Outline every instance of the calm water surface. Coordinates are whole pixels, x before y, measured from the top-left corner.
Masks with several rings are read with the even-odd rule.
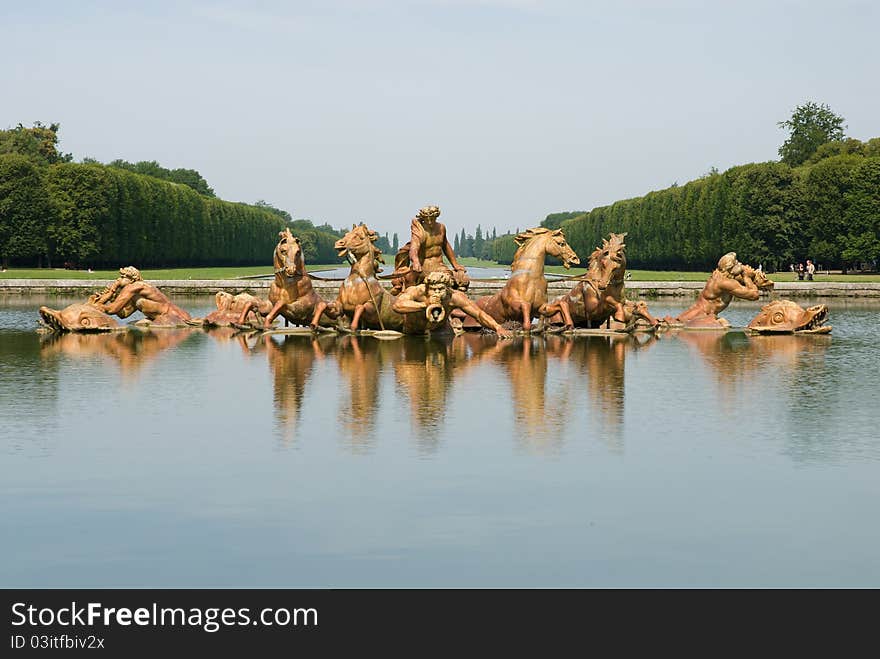
[[[831,301],[832,336],[768,337],[693,332],[653,339],[559,338],[504,341],[473,335],[446,340],[310,337],[236,337],[225,331],[175,330],[95,336],[40,337],[35,331],[39,298],[0,299],[0,506],[4,539],[0,546],[0,584],[7,586],[261,587],[466,586],[880,586],[880,442],[876,428],[880,366],[877,304]],[[735,303],[725,314],[734,325],[745,325],[758,307]],[[197,315],[210,310],[211,297],[179,301]],[[672,301],[650,305],[660,315],[686,306]]]

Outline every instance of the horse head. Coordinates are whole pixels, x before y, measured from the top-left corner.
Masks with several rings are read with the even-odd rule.
[[[561,260],[565,268],[570,268],[572,264],[576,265],[580,263],[579,258],[567,242],[561,229],[552,230],[545,227],[530,228],[518,234],[514,239],[521,251],[532,245],[534,241],[539,241],[544,252]]]
[[[274,252],[274,264],[275,274],[283,274],[288,277],[292,277],[305,274],[305,266],[302,248],[299,238],[294,237],[289,228],[279,232],[279,240]]]
[[[612,284],[622,283],[626,266],[625,245],[624,240],[626,233],[619,234],[611,233],[609,239],[603,239],[603,244],[595,249],[590,256],[587,275],[587,279],[597,292],[602,293]]]
[[[579,265],[580,259],[567,242],[561,229],[557,229],[551,233],[547,240],[546,249],[548,255],[558,258],[562,261],[564,267],[568,269],[573,265]]]
[[[378,234],[368,228],[365,224],[353,225],[351,230],[333,244],[339,257],[345,259],[352,257],[357,261],[367,255],[372,255],[374,269],[378,271],[379,263],[385,263],[381,256],[381,250],[373,244],[378,240]]]
[[[643,301],[639,300],[640,301],[627,301],[625,304],[626,314],[629,320],[635,320],[642,319],[649,325],[652,327],[657,327],[661,322],[649,312],[647,304]]]

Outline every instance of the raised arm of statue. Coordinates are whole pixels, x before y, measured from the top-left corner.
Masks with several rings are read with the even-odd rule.
[[[411,223],[411,234],[409,256],[410,254],[410,266],[413,271],[418,272],[422,272],[422,265],[419,253],[421,247],[424,230],[418,219],[413,219]]]
[[[124,319],[134,313],[136,309],[133,303],[135,296],[139,295],[145,285],[144,282],[134,282],[124,286],[115,299],[107,304],[102,305],[105,313],[112,315],[116,315]]]
[[[746,276],[743,278],[744,284],[735,279],[724,279],[720,284],[721,288],[726,292],[738,298],[754,301],[760,299],[760,292],[752,277]]]

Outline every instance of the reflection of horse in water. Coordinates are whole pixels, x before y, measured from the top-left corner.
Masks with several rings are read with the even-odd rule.
[[[653,335],[638,334],[632,335],[581,337],[572,341],[573,346],[568,358],[575,371],[570,379],[578,381],[587,395],[587,402],[591,413],[583,430],[599,439],[611,449],[618,452],[623,452],[623,427],[626,395],[625,384],[626,361],[628,357],[651,348],[659,342]]]
[[[657,342],[653,335],[629,335],[582,337],[546,336],[542,341],[527,337],[501,342],[488,337],[467,333],[455,339],[453,347],[457,344],[467,346],[468,359],[473,362],[491,361],[503,369],[508,383],[519,437],[532,449],[542,451],[558,449],[567,438],[582,435],[585,430],[616,450],[623,449],[620,445],[624,405],[624,380],[625,358],[628,352],[647,349]],[[578,418],[583,409],[584,396],[592,413],[586,417],[586,425]]]
[[[510,321],[520,321],[525,332],[531,330],[531,317],[538,316],[548,318],[562,310],[558,302],[547,304],[547,281],[544,274],[544,263],[547,255],[560,258],[566,268],[579,263],[579,258],[565,240],[562,230],[552,230],[541,227],[527,230],[517,235],[515,240],[519,248],[514,255],[509,278],[502,289],[494,295],[476,299],[477,305],[501,324]],[[464,325],[469,328],[478,325],[471,319],[465,319]]]
[[[338,405],[340,422],[348,429],[351,449],[357,452],[369,451],[375,443],[375,423],[380,407],[380,377],[387,364],[397,359],[401,349],[401,341],[383,341],[370,338],[359,338],[355,336],[340,336],[332,343],[341,379],[348,383],[346,396],[344,388],[340,386],[341,399]]]
[[[273,399],[278,427],[283,441],[289,444],[305,425],[301,417],[307,382],[311,379],[315,362],[323,357],[328,346],[323,342],[327,339],[307,336],[288,336],[280,337],[264,334],[257,339],[254,351],[265,350],[273,377]]]

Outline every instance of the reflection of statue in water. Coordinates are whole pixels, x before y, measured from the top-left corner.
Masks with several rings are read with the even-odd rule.
[[[721,257],[715,270],[707,282],[694,305],[674,318],[665,318],[670,325],[696,329],[727,329],[731,324],[725,319],[716,315],[726,309],[734,297],[753,301],[759,299],[761,290],[773,289],[773,284],[761,270],[756,270],[739,262],[734,251]]]
[[[569,359],[577,375],[573,378],[580,383],[590,412],[582,431],[590,436],[599,439],[615,452],[623,452],[623,425],[625,406],[625,371],[627,354],[634,351],[648,349],[657,342],[653,335],[622,335],[618,336],[599,336],[581,337],[572,341],[573,347]]]
[[[527,443],[530,448],[541,451],[560,446],[565,436],[563,429],[566,417],[560,410],[566,406],[568,395],[547,395],[548,352],[561,349],[564,355],[571,349],[571,343],[567,341],[542,340],[525,337],[511,345],[501,344],[495,358],[505,368],[511,389],[517,431],[516,435]]]
[[[291,441],[303,428],[302,411],[306,388],[316,360],[320,360],[324,355],[321,339],[310,336],[285,336],[279,342],[272,335],[264,334],[258,340],[257,346],[265,349],[273,378],[274,404],[279,432],[285,442]]]
[[[125,318],[138,311],[142,312],[150,322],[155,324],[176,326],[184,324],[190,319],[190,315],[175,305],[159,289],[143,280],[138,269],[131,266],[119,269],[120,277],[102,291],[91,296],[88,303],[107,314]]]
[[[411,223],[411,239],[398,252],[395,258],[395,274],[401,275],[392,279],[392,294],[397,295],[407,287],[421,283],[425,275],[439,270],[449,272],[455,289],[466,291],[470,283],[465,268],[459,264],[447,237],[445,225],[437,221],[441,210],[436,206],[429,206],[421,209]],[[454,270],[450,271],[443,260],[444,254]]]
[[[393,310],[404,317],[403,331],[407,334],[421,334],[446,328],[451,317],[451,310],[459,310],[473,318],[484,327],[494,330],[500,337],[510,337],[510,332],[501,327],[494,319],[482,310],[462,292],[453,289],[452,276],[446,270],[436,270],[425,275],[423,284],[408,287],[394,302],[392,306]]]
[[[133,376],[160,353],[181,343],[194,334],[189,328],[157,332],[136,330],[106,334],[69,333],[48,335],[41,343],[41,355],[62,354],[73,358],[101,356],[109,357],[120,365],[120,370],[125,377]]]
[[[129,266],[120,269],[118,278],[100,292],[91,295],[86,303],[75,303],[62,310],[54,310],[44,306],[39,310],[42,323],[50,330],[62,332],[70,331],[82,332],[107,331],[118,328],[118,324],[111,316],[115,315],[121,318],[126,318],[138,311],[142,312],[149,322],[157,325],[180,326],[190,320],[189,314],[172,303],[159,289],[143,280],[137,268]]]
[[[399,358],[394,360],[394,372],[398,390],[404,393],[409,399],[413,433],[417,440],[420,452],[427,453],[436,451],[439,434],[443,426],[447,408],[447,399],[452,386],[456,364],[452,346],[457,340],[449,336],[444,337],[433,337],[429,340],[405,340],[398,342],[403,351]]]
[[[708,368],[708,375],[714,379],[719,390],[717,397],[718,406],[732,416],[736,416],[744,409],[755,410],[765,407],[775,415],[784,411],[776,406],[780,401],[774,396],[771,403],[767,396],[768,387],[783,397],[792,396],[791,410],[802,407],[803,401],[795,401],[797,396],[803,396],[803,389],[814,391],[823,406],[828,404],[826,387],[815,387],[814,371],[832,339],[826,335],[808,335],[750,336],[736,332],[717,333],[703,332],[677,332],[674,337],[689,347]],[[780,385],[773,389],[772,380],[778,381]],[[753,383],[761,381],[761,387],[755,387]]]
[[[347,429],[351,438],[350,448],[356,452],[363,452],[371,449],[375,441],[375,420],[379,410],[380,377],[385,361],[394,360],[395,356],[401,350],[400,341],[381,341],[370,338],[360,339],[355,336],[342,336],[334,340],[336,360],[342,380],[348,382],[348,394],[342,394],[342,399],[338,407],[339,413],[338,419]]]

